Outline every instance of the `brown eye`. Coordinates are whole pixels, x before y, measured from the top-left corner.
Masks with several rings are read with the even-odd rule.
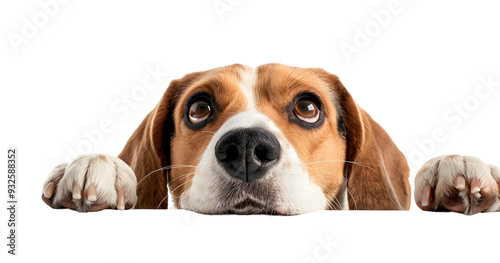
[[[300,99],[295,105],[294,107],[293,114],[299,119],[305,122],[312,123],[314,123],[318,121],[320,114],[319,115],[320,112],[318,107],[314,101],[307,99]]]
[[[212,109],[209,103],[203,100],[199,100],[201,101],[195,101],[195,102],[191,104],[189,111],[189,121],[194,124],[200,123],[201,122],[207,119],[211,116]]]

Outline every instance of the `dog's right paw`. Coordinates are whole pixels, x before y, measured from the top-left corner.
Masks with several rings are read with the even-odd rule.
[[[486,164],[476,157],[453,155],[436,157],[424,164],[417,174],[415,180],[415,202],[422,210],[431,211],[453,211],[470,215],[482,212],[487,212],[498,211],[500,207],[499,191],[500,183],[500,169],[493,165]]]
[[[107,208],[123,210],[133,208],[137,201],[137,196],[136,192],[137,184],[137,179],[132,169],[124,162],[119,158],[101,154],[81,155],[70,163],[61,164],[54,168],[44,184],[42,198],[45,203],[54,208],[69,208],[80,212],[95,211],[99,211]]]

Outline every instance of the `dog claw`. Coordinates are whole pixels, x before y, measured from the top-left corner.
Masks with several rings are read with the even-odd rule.
[[[55,186],[55,184],[51,182],[49,183],[48,183],[44,190],[44,194],[45,198],[51,198],[54,192]]]
[[[421,205],[423,206],[427,206],[429,205],[431,190],[431,188],[429,184],[427,184],[424,188],[422,194],[422,198]]]
[[[480,181],[476,178],[473,178],[471,181],[471,186],[470,184],[471,190],[471,194],[476,198],[480,198],[481,196],[481,185]]]
[[[96,195],[96,189],[94,185],[90,185],[87,190],[87,200],[91,202],[95,202],[97,200]]]
[[[460,175],[458,175],[455,179],[454,184],[456,189],[460,191],[466,190],[465,189],[466,181],[464,176]]]
[[[120,188],[117,193],[117,209],[120,210],[124,210],[125,208],[125,190],[122,188]]]
[[[72,191],[72,198],[76,200],[80,200],[81,198],[81,190],[78,184],[76,183],[78,182],[74,182],[73,184]]]
[[[474,193],[479,193],[481,190],[481,186],[480,182],[477,178],[473,178],[471,181],[471,193],[476,194]]]

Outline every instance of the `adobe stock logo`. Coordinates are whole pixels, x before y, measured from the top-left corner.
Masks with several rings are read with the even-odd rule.
[[[493,80],[492,73],[487,76],[478,76],[478,80],[479,84],[472,89],[472,94],[464,97],[463,99],[449,107],[442,113],[442,121],[445,125],[440,127],[436,127],[432,130],[427,138],[419,139],[414,141],[416,148],[407,155],[411,170],[418,169],[425,161],[434,156],[434,153],[438,145],[446,142],[454,130],[458,130],[468,118],[472,117],[476,111],[480,109],[482,103],[492,97],[500,88],[500,82]]]
[[[371,20],[367,22],[362,26],[358,26],[354,27],[354,36],[351,42],[342,41],[339,46],[347,62],[347,63],[351,63],[353,55],[357,54],[361,54],[363,49],[368,47],[372,42],[374,38],[380,35],[383,29],[388,27],[393,20],[394,16],[401,13],[403,9],[399,0],[392,0],[387,3],[387,7],[384,9],[376,11],[373,10],[370,12]]]
[[[212,4],[220,20],[223,21],[225,18],[226,13],[234,11],[236,7],[240,5],[244,1],[242,0],[215,0]]]
[[[19,33],[10,32],[7,34],[7,38],[13,49],[14,49],[15,53],[19,53],[21,46],[28,44],[30,40],[31,40],[39,34],[40,30],[44,28],[49,24],[50,20],[56,16],[59,12],[62,6],[66,5],[70,0],[39,0],[38,4],[41,10],[39,10],[33,14],[30,18],[26,17],[25,16],[21,18],[22,24]]]
[[[325,237],[327,238],[321,237],[316,238],[317,245],[313,251],[312,255],[306,258],[301,262],[306,263],[312,263],[327,262],[331,262],[332,259],[335,255],[335,251],[339,249],[340,248],[340,244],[333,242],[332,237],[330,236]]]

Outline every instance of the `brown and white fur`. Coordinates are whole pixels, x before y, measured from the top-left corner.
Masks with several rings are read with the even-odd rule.
[[[149,113],[130,138],[118,158],[101,154],[81,156],[70,163],[62,164],[54,169],[44,184],[42,199],[53,208],[65,207],[79,211],[96,211],[108,208],[126,209],[131,208],[167,208],[169,194],[176,207],[208,214],[251,214],[260,213],[286,215],[301,214],[318,210],[332,209],[408,210],[410,206],[409,168],[406,159],[388,135],[354,100],[336,76],[317,68],[299,68],[276,64],[268,64],[253,68],[236,64],[201,72],[192,73],[172,82],[155,108]],[[236,178],[224,169],[216,156],[216,149],[221,138],[234,131],[251,129],[261,131],[276,139],[280,155],[259,179],[245,181]],[[435,199],[445,198],[442,192],[456,185],[449,179],[436,189],[438,174],[456,173],[453,162],[436,173],[433,164],[417,177],[416,200],[424,210],[439,210],[440,204],[427,209]],[[318,122],[306,124],[297,118],[294,104],[303,97],[319,109]],[[210,117],[199,125],[192,124],[186,115],[191,114],[190,107],[200,94],[210,107]],[[485,169],[479,188],[488,186],[498,207],[498,189],[489,187],[499,178],[498,170],[488,176]],[[421,206],[423,191],[425,201],[427,206]],[[478,165],[472,171],[486,168]],[[473,178],[465,176],[467,184]]]

